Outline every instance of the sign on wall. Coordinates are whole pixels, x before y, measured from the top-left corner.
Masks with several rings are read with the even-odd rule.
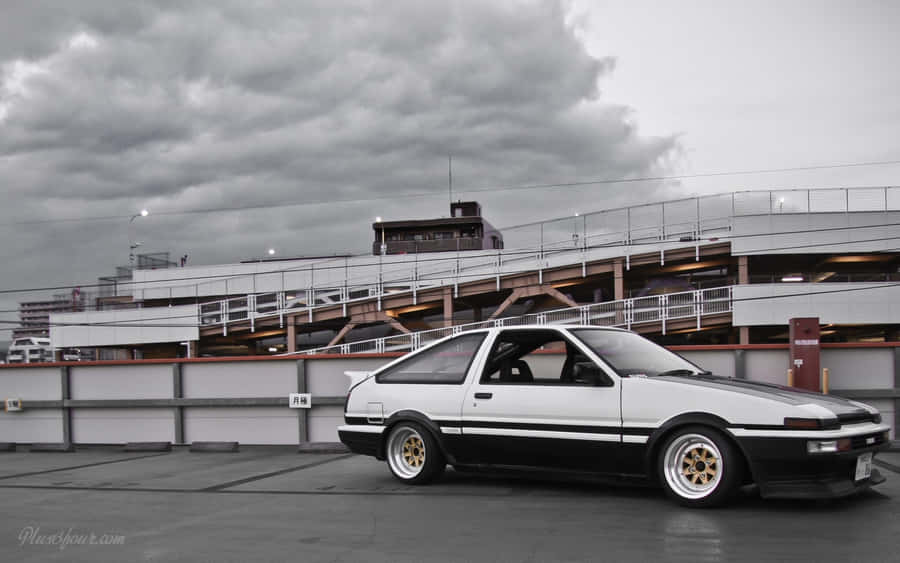
[[[311,395],[308,393],[289,393],[289,408],[311,408]]]

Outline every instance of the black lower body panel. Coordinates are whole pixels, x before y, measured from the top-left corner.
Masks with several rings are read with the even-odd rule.
[[[833,453],[809,454],[806,450],[807,438],[743,438],[738,441],[749,460],[754,479],[759,487],[761,496],[768,498],[837,498],[851,495],[883,482],[885,478],[874,468],[869,478],[855,481],[855,472],[858,458],[865,453],[876,453],[887,448],[887,443],[845,452]]]
[[[346,445],[351,452],[359,454],[372,456],[380,458],[381,434],[369,432],[358,432],[339,430],[339,435],[340,441]]]

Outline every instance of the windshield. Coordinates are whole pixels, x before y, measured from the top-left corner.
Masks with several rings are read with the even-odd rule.
[[[608,330],[586,329],[577,329],[570,331],[574,334],[622,376],[635,375],[655,376],[663,374],[672,375],[689,375],[707,372],[673,353],[634,333]]]

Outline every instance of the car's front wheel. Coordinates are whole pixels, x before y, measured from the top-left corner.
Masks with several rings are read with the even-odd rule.
[[[708,507],[720,505],[733,495],[741,483],[743,466],[740,454],[734,446],[718,432],[710,428],[694,426],[678,430],[666,441],[660,451],[658,473],[668,495],[682,505],[694,507]]]
[[[438,444],[432,434],[416,423],[400,422],[390,430],[385,448],[386,459],[390,469],[394,476],[401,481],[412,485],[425,484],[434,480],[445,470],[446,462]]]

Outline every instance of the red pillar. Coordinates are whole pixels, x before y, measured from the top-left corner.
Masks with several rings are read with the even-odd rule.
[[[794,318],[789,320],[790,358],[791,362],[789,367],[794,370],[794,386],[803,389],[813,391],[820,391],[820,327],[818,318]]]

